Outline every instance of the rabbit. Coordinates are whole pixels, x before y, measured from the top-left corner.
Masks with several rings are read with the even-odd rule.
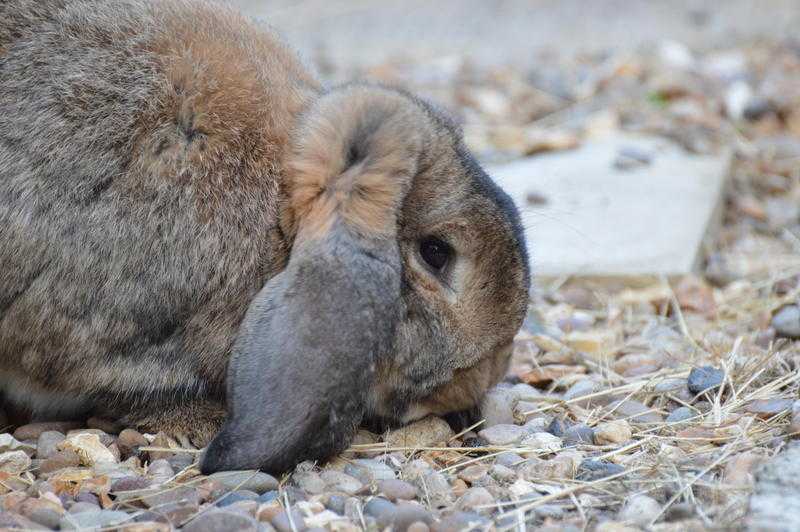
[[[324,460],[346,449],[360,426],[398,426],[429,415],[456,415],[477,409],[486,391],[506,375],[514,337],[527,313],[531,275],[523,228],[513,202],[486,174],[465,147],[458,127],[442,111],[402,90],[366,82],[325,88],[273,33],[226,6],[200,0],[10,0],[0,4],[0,386],[7,402],[27,409],[35,419],[96,414],[151,433],[162,431],[181,441],[203,446],[202,472],[239,469],[284,472],[303,460]]]

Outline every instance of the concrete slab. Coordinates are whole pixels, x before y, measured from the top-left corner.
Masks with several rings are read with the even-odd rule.
[[[687,153],[667,140],[659,138],[619,135],[586,143],[576,150],[546,154],[487,169],[499,184],[510,193],[521,210],[535,274],[540,277],[579,276],[599,277],[664,275],[668,277],[692,272],[699,264],[703,240],[715,228],[731,155],[699,156]],[[617,168],[615,164],[621,151],[637,156],[649,155],[650,164],[639,164],[625,170]],[[544,204],[536,204],[537,197],[544,200]]]

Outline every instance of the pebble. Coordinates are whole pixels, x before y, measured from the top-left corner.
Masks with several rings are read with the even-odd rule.
[[[685,421],[696,416],[696,412],[692,409],[688,407],[682,406],[673,410],[667,417],[665,421],[668,423],[675,423]]]
[[[542,393],[532,386],[524,383],[517,383],[510,388],[509,390],[516,401],[536,401],[542,398]]]
[[[112,493],[118,492],[135,491],[146,489],[151,485],[152,481],[144,477],[132,476],[127,476],[118,479],[113,482],[110,489]]]
[[[166,459],[159,459],[151,462],[147,468],[148,474],[155,482],[165,482],[174,477],[175,473],[172,467]],[[228,489],[235,489],[235,485]]]
[[[489,470],[488,466],[476,464],[477,465],[471,465],[461,470],[457,476],[469,484],[473,484],[482,479],[487,475]]]
[[[60,526],[61,530],[77,530],[97,528],[110,528],[132,520],[132,516],[127,513],[122,511],[104,510],[98,511],[89,511],[65,514],[60,521]]]
[[[546,417],[540,415],[539,417],[533,417],[525,422],[523,427],[528,434],[539,432],[548,432],[548,428],[550,423],[550,418]]]
[[[376,519],[378,524],[382,529],[388,527],[392,526],[397,512],[397,506],[385,498],[375,497],[367,502],[364,508],[364,513],[373,517]]]
[[[326,489],[326,483],[318,473],[314,471],[306,471],[302,472],[295,472],[292,476],[292,480],[299,488],[312,495],[318,495],[324,493]]]
[[[259,495],[254,492],[246,490],[239,490],[225,494],[222,498],[218,500],[217,505],[221,507],[229,506],[241,502],[253,502],[257,507]]]
[[[421,480],[419,488],[423,491],[434,506],[446,506],[452,503],[453,497],[450,485],[446,477],[441,473],[437,471],[432,471]]]
[[[330,489],[350,495],[354,495],[363,489],[364,485],[357,479],[345,473],[333,470],[326,470],[321,473],[321,478]]]
[[[640,402],[631,399],[623,400],[612,402],[608,407],[608,411],[613,411],[616,417],[625,418],[632,423],[660,423],[663,419],[662,415]]]
[[[563,444],[569,446],[586,445],[586,444],[590,445],[594,444],[595,436],[595,431],[590,427],[582,423],[578,423],[569,427],[564,433],[563,440]]]
[[[59,529],[63,513],[50,508],[40,507],[22,513],[32,521],[50,529]]]
[[[480,506],[485,506],[493,504],[495,500],[494,496],[485,488],[481,487],[474,487],[467,490],[456,502],[456,508],[469,510],[476,509]]]
[[[620,520],[640,526],[645,527],[660,514],[662,506],[654,499],[646,495],[639,494],[628,497],[618,516]]]
[[[495,463],[509,468],[514,467],[525,461],[523,457],[516,453],[506,451],[498,454],[495,460]]]
[[[433,416],[429,416],[425,418],[388,433],[385,438],[385,442],[391,447],[411,448],[428,447],[434,444],[448,441],[454,434],[447,422],[440,418]]]
[[[271,490],[264,493],[259,496],[258,502],[262,504],[268,503],[272,501],[277,500],[279,496],[279,492],[275,490]]]
[[[77,422],[42,422],[40,423],[34,423],[21,426],[16,429],[13,434],[14,438],[21,441],[30,441],[37,440],[42,433],[46,431],[56,431],[65,434],[70,431],[81,427],[81,423]]]
[[[386,464],[380,461],[372,459],[356,459],[346,465],[344,469],[345,473],[357,479],[365,485],[371,485],[378,481],[397,478],[394,470]]]
[[[521,441],[526,434],[525,429],[519,426],[511,424],[498,424],[480,431],[479,436],[485,440],[488,444],[502,446],[515,444]]]
[[[676,378],[669,378],[663,380],[659,382],[654,386],[653,391],[660,394],[670,393],[677,391],[681,389],[685,389],[687,385],[686,379]]]
[[[760,418],[767,419],[783,412],[791,410],[794,402],[792,399],[767,399],[765,400],[755,400],[751,402],[746,406],[745,410],[750,413],[754,414]]]
[[[31,458],[23,451],[8,451],[0,454],[0,472],[9,473],[13,475],[19,474],[27,469],[31,466]]]
[[[490,470],[489,473],[492,477],[498,481],[503,482],[513,482],[518,477],[514,470],[508,467],[498,464],[494,464]]]
[[[725,464],[723,476],[725,483],[734,486],[744,487],[745,488],[751,485],[753,481],[753,477],[752,473],[756,467],[765,461],[765,455],[751,451],[747,451],[738,454],[729,459]]]
[[[484,419],[484,423],[481,427],[488,428],[497,425],[514,423],[514,416],[513,409],[517,400],[512,390],[506,387],[497,387],[486,394],[481,406],[481,414]]]
[[[563,436],[565,431],[569,426],[563,419],[557,418],[553,418],[547,427],[546,432],[547,432],[559,438]]]
[[[788,338],[800,338],[800,306],[792,304],[793,305],[787,305],[778,310],[772,318],[771,325],[775,330],[778,336]]]
[[[221,486],[229,490],[235,490],[239,489],[252,491],[258,494],[277,489],[279,485],[277,479],[267,473],[250,471],[230,471],[218,472],[211,475],[208,478],[220,483]]]
[[[3,433],[0,436],[0,454],[12,451],[22,451],[32,457],[35,453],[37,448],[32,445],[18,441],[11,434]]]
[[[129,429],[125,429],[120,432],[116,442],[120,449],[120,450],[125,457],[131,456],[137,453],[139,448],[145,446],[149,443],[145,437],[136,430]]]
[[[431,532],[457,532],[482,530],[490,524],[490,521],[485,517],[473,512],[457,511],[446,516],[440,521],[431,526]]]
[[[593,379],[581,379],[571,386],[566,392],[564,396],[565,401],[573,401],[571,404],[586,408],[590,407],[593,403],[596,404],[602,401],[602,397],[584,399],[582,400],[574,401],[576,399],[585,396],[590,395],[603,389],[603,387],[600,383]]]
[[[40,459],[46,459],[55,455],[58,451],[58,445],[62,443],[66,438],[65,435],[57,431],[45,431],[38,437],[36,457]]]
[[[395,479],[380,480],[377,485],[378,491],[391,501],[395,502],[398,500],[412,500],[416,498],[417,494],[415,486],[403,480]]]
[[[623,472],[625,467],[601,460],[585,460],[579,465],[577,479],[585,481],[591,481],[604,478]]]
[[[100,507],[96,504],[88,502],[79,501],[72,504],[67,512],[71,514],[76,514],[86,512],[96,512],[100,511]]]
[[[595,440],[598,445],[621,444],[631,439],[632,435],[630,424],[625,420],[615,420],[598,424],[594,433]]]
[[[539,450],[556,451],[562,448],[563,444],[561,438],[548,433],[535,433],[527,435],[522,441],[521,444],[527,447]]]
[[[790,420],[790,424],[788,428],[788,432],[794,434],[794,438],[800,437],[800,400],[795,400],[792,406],[792,410]]]
[[[143,504],[149,508],[154,508],[175,503],[187,503],[197,505],[199,502],[199,496],[197,490],[192,487],[186,486],[179,486],[166,489],[162,488],[155,488],[146,492],[141,495],[141,500]]]
[[[46,530],[43,526],[23,516],[16,513],[0,510],[0,530],[4,531],[13,529],[32,530]]]
[[[297,508],[292,508],[289,512],[282,510],[272,518],[271,523],[278,532],[299,532],[307,530],[303,514]],[[223,529],[227,530],[227,526]]]
[[[696,394],[719,387],[723,383],[724,377],[724,371],[710,366],[692,368],[687,381],[687,387],[691,393]]]
[[[117,459],[101,442],[99,435],[88,433],[77,433],[70,435],[68,434],[65,440],[58,447],[63,450],[70,450],[76,453],[84,465],[92,466],[98,463],[116,463]]]
[[[234,532],[254,532],[259,531],[259,524],[253,519],[240,513],[231,511],[207,511],[201,513],[182,528],[186,532],[216,532],[220,530],[224,530]]]
[[[403,530],[408,529],[413,523],[422,523],[427,526],[434,523],[434,518],[430,511],[418,504],[404,501],[399,501],[397,507],[394,519],[394,526],[395,530]]]

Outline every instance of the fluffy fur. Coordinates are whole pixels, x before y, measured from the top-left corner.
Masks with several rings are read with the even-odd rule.
[[[466,152],[457,129],[430,106],[406,94],[386,88],[354,85],[325,91],[273,35],[224,7],[197,0],[13,0],[0,4],[0,384],[8,397],[40,418],[66,414],[51,407],[53,397],[73,415],[102,414],[148,430],[184,434],[203,444],[228,420],[207,456],[206,470],[257,465],[277,472],[304,458],[323,458],[346,446],[359,422],[396,423],[431,412],[440,414],[473,408],[506,370],[510,343],[526,312],[529,277],[527,257],[516,209]],[[420,257],[419,242],[432,235],[449,243],[456,253],[443,272],[432,271]],[[280,420],[297,433],[272,432]]]

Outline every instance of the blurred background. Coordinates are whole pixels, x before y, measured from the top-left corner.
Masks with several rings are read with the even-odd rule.
[[[796,0],[659,1],[637,0],[463,0],[421,1],[231,0],[234,5],[281,33],[323,80],[330,83],[367,79],[404,87],[442,106],[463,126],[466,143],[522,209],[538,278],[659,275],[673,276],[702,271],[715,283],[798,267],[798,240],[800,143],[800,3]]]

